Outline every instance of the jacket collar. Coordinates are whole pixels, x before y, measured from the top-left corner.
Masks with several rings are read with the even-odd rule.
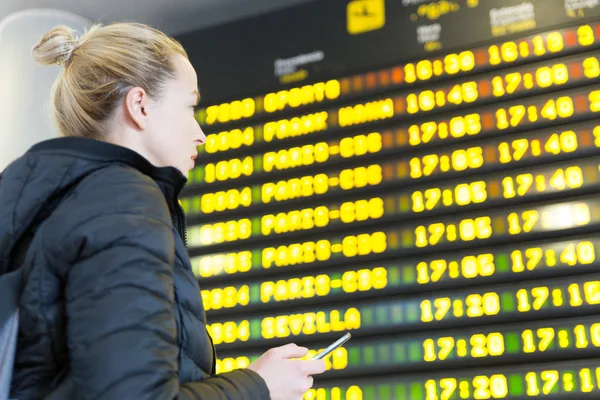
[[[44,152],[48,151],[66,153],[93,161],[110,162],[122,162],[135,168],[160,183],[165,183],[173,187],[176,197],[182,191],[188,179],[176,167],[157,167],[152,164],[144,157],[138,153],[128,148],[110,143],[98,140],[80,137],[61,137],[43,141],[33,146],[29,152]]]

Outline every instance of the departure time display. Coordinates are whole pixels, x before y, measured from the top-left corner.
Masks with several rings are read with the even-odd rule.
[[[212,244],[290,234],[308,231],[312,232],[331,227],[381,221],[389,221],[406,217],[419,216],[447,208],[452,209],[464,208],[496,202],[507,204],[514,200],[526,199],[530,197],[541,198],[546,195],[569,191],[573,193],[595,187],[600,183],[600,159],[596,158],[577,162],[568,162],[503,174],[485,175],[468,182],[458,179],[445,184],[441,187],[432,186],[416,187],[413,192],[405,189],[400,192],[349,198],[345,201],[332,202],[318,205],[304,204],[302,208],[289,210],[285,209],[277,213],[267,211],[261,216],[241,218],[236,220],[205,223],[200,226],[190,226],[189,234],[191,247],[207,246]],[[502,142],[499,147],[504,149],[518,159],[523,159],[529,145],[528,139],[518,139],[511,142]],[[435,154],[432,163],[424,165],[424,171],[430,173],[437,168],[438,159]],[[419,165],[410,172],[418,171],[422,175],[420,159]],[[430,162],[428,155],[422,158]],[[494,154],[494,149],[486,154]],[[557,141],[559,136],[554,134]],[[464,160],[470,159],[466,155]]]
[[[413,125],[407,129],[389,130],[350,137],[351,142],[348,146],[354,154],[363,153],[363,160],[369,152],[373,156],[383,156],[396,153],[396,148],[405,148],[413,136],[420,141],[433,141],[436,134],[448,138],[447,126],[452,126],[451,131],[458,137],[469,136],[468,131],[482,138],[488,134],[501,134],[503,130],[509,131],[514,128],[539,125],[540,120],[546,120],[543,116],[538,118],[539,112],[546,107],[551,111],[550,117],[558,124],[577,118],[592,118],[599,109],[593,112],[591,100],[599,91],[587,89],[580,93],[576,92],[570,95],[546,97],[525,101],[507,108],[503,106],[489,112],[450,118],[449,122],[445,119],[423,123],[419,126]],[[337,147],[323,142],[323,145],[312,146],[311,161],[304,173],[278,180],[269,180],[265,183],[221,190],[216,192],[204,191],[202,195],[192,198],[184,198],[183,205],[190,213],[209,214],[253,207],[259,205],[336,194],[371,186],[380,185],[382,181],[377,170],[364,170],[375,163],[363,162],[354,167],[338,168],[325,168],[319,173],[314,172],[314,161],[320,157],[326,160],[330,152]],[[250,155],[241,160],[220,164],[222,177],[235,177],[234,181],[242,178],[244,174],[252,175],[253,181],[262,176],[267,179],[268,173],[255,172],[253,159]],[[600,144],[600,130],[594,125],[583,125],[590,129],[584,134],[583,151],[589,151],[588,146]],[[496,150],[503,153],[503,164],[513,161],[506,144]],[[570,138],[564,137],[558,144],[563,152],[569,152],[575,144],[566,142]],[[531,146],[532,155],[539,157],[546,148],[546,142],[542,149],[541,144]],[[557,104],[567,104],[569,111],[561,117],[556,108]],[[548,151],[557,152],[551,148],[556,146],[556,140],[549,137]],[[452,152],[448,157],[446,173],[452,170],[455,163],[451,165]],[[572,129],[561,130],[554,128],[547,131],[551,135],[555,133],[560,134]],[[410,133],[412,126],[424,134]],[[320,156],[316,156],[317,147],[326,153]],[[421,150],[421,154],[428,155],[429,151]],[[199,175],[191,179],[205,179]],[[478,146],[460,146],[464,149]],[[501,120],[506,114],[511,118]],[[300,147],[298,157],[303,153]],[[285,172],[289,175],[294,169]],[[334,152],[341,151],[339,146]],[[373,151],[381,146],[379,151]],[[461,157],[458,152],[455,157]],[[413,165],[418,161],[412,161]]]
[[[383,148],[381,136],[378,132],[370,132],[361,136],[347,137],[330,145],[326,142],[282,149],[254,156],[249,155],[242,157],[207,163],[192,173],[194,183],[208,185],[248,177],[256,177],[276,171],[282,171],[295,168],[328,163],[341,159],[379,153]],[[548,100],[542,104],[525,106],[521,104],[506,108],[498,108],[493,118],[497,129],[504,130],[510,127],[515,127],[523,120],[536,123],[540,119],[552,121],[573,117],[575,113],[580,114],[588,114],[600,112],[600,90],[591,90],[586,95],[574,96],[562,96]],[[354,122],[347,122],[348,126],[392,117],[394,108],[399,112],[405,101],[397,96],[394,101],[390,99],[367,104],[364,118],[361,111],[356,117],[348,117]],[[426,112],[434,108],[436,95],[432,94],[432,107],[421,106]],[[600,66],[597,73],[596,78],[600,75]],[[331,122],[327,123],[323,122],[324,125],[331,126]],[[463,102],[462,97],[460,101],[456,100],[457,104]],[[340,124],[344,120],[340,114]],[[430,100],[418,100],[425,103]],[[366,148],[361,151],[361,146]],[[594,58],[596,65],[598,60]]]
[[[216,321],[208,326],[215,344],[224,344],[223,349],[236,342],[254,343],[271,339],[315,335],[357,330],[364,334],[379,334],[391,332],[406,332],[437,327],[461,326],[462,322],[471,325],[536,318],[563,317],[597,312],[600,306],[600,278],[597,274],[575,278],[562,278],[533,283],[504,285],[500,287],[489,287],[484,290],[468,289],[443,292],[434,295],[356,302],[352,306],[344,305],[319,307],[308,310],[296,309],[296,313],[252,316],[247,314],[241,319]]]
[[[364,366],[380,370],[393,368],[398,371],[408,371],[412,368],[435,370],[447,366],[452,367],[459,366],[467,360],[473,363],[485,359],[493,359],[497,362],[522,359],[525,355],[533,362],[542,361],[557,353],[577,358],[587,354],[596,357],[600,354],[600,319],[596,316],[576,319],[556,320],[532,323],[502,325],[489,328],[474,328],[438,331],[433,335],[429,333],[410,334],[397,338],[383,335],[376,343],[357,338],[332,354],[327,363],[328,370],[350,373],[359,373]],[[251,362],[258,358],[261,354],[251,353],[229,357],[226,351],[218,362],[221,371],[231,370],[246,362]],[[309,359],[322,349],[316,348],[304,357]]]
[[[246,310],[268,309],[279,303],[290,303],[299,304],[320,298],[330,301],[365,298],[374,293],[384,295],[396,293],[417,293],[422,290],[468,286],[519,280],[526,278],[546,278],[558,274],[595,272],[599,266],[596,256],[600,251],[600,237],[586,237],[569,241],[534,242],[527,245],[513,245],[476,251],[465,251],[423,258],[401,259],[394,261],[374,262],[328,269],[322,272],[301,271],[285,279],[271,280],[267,278],[250,280],[243,284],[220,286],[208,279],[228,267],[211,264],[195,272],[204,280],[202,296],[206,310],[233,310],[242,307]]]
[[[418,399],[429,400],[478,399],[503,399],[520,400],[533,398],[566,399],[575,397],[579,399],[596,399],[600,390],[600,359],[592,359],[584,361],[577,361],[536,364],[514,367],[489,367],[485,369],[469,370],[450,370],[444,373],[413,375],[404,374],[385,378],[354,378],[336,384],[336,382],[325,383],[310,390],[303,399],[310,400],[414,400]]]

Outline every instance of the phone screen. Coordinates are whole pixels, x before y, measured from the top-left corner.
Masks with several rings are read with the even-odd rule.
[[[329,346],[320,353],[316,355],[313,359],[321,359],[325,357],[335,350],[336,349],[345,343],[351,338],[351,334],[350,333],[346,333],[346,334],[336,341]]]

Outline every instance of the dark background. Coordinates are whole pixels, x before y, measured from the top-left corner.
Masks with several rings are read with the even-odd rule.
[[[433,20],[421,17],[414,21],[410,17],[415,16],[419,5],[404,6],[402,0],[385,0],[386,22],[383,28],[356,35],[349,35],[346,28],[346,7],[350,0],[319,0],[276,12],[221,26],[184,35],[177,38],[184,45],[197,72],[203,105],[209,105],[260,94],[286,87],[322,80],[381,67],[400,62],[419,60],[434,53],[427,53],[417,39],[417,26],[437,23],[441,25],[441,52],[446,53],[454,49],[472,48],[475,44],[484,43],[495,38],[491,33],[489,13],[491,9],[521,4],[525,0],[481,0],[476,8],[469,8],[466,0],[447,1],[460,7],[458,11],[449,13]],[[565,0],[529,0],[534,6],[536,30],[522,32],[519,36],[530,34],[535,31],[570,24],[600,16],[600,7],[584,10],[585,16],[581,18],[570,18],[565,10]],[[324,54],[323,61],[304,65],[309,73],[307,80],[282,86],[274,73],[274,61],[279,58],[288,58],[321,50]]]

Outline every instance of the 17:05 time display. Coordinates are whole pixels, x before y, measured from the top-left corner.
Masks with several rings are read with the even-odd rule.
[[[504,76],[495,76],[489,81],[484,79],[454,86],[449,90],[427,91],[405,97],[391,97],[358,105],[339,108],[336,118],[333,110],[320,112],[293,118],[291,121],[283,120],[266,123],[262,126],[249,127],[228,132],[220,132],[215,140],[222,140],[230,137],[232,141],[249,144],[254,142],[256,136],[265,135],[270,142],[275,135],[282,138],[309,135],[322,135],[326,133],[331,136],[336,127],[342,127],[393,118],[395,114],[426,112],[452,105],[459,105],[463,103],[480,103],[489,96],[496,98],[510,96],[524,90],[543,89],[554,85],[559,86],[569,83],[574,84],[581,80],[596,78],[600,75],[600,65],[597,57],[581,56],[579,60],[574,60],[566,64],[560,63],[535,69],[530,73],[522,71],[510,73]],[[269,172],[317,163],[333,162],[348,157],[344,152],[316,150],[307,153],[309,145],[271,151],[262,154],[262,165],[257,157],[244,158],[253,161],[253,169],[257,172]],[[234,163],[236,159],[225,160],[209,156],[206,171],[205,183],[210,183],[216,180],[223,180],[223,176],[212,171],[214,165],[222,165]],[[542,113],[546,118],[548,111],[543,109]]]
[[[434,141],[452,138],[459,139],[464,136],[465,129],[475,122],[478,128],[471,133],[482,135],[494,135],[504,132],[511,132],[518,128],[539,126],[544,119],[533,118],[541,109],[554,110],[553,119],[556,123],[591,118],[595,113],[590,108],[600,110],[600,91],[586,90],[566,93],[558,96],[534,98],[522,102],[506,105],[489,111],[461,117],[460,122],[451,122],[460,116],[441,119],[381,133],[381,157],[386,153],[393,154],[396,148],[407,148],[410,134],[413,126],[418,130],[420,140]],[[258,207],[262,204],[270,204],[315,197],[325,198],[333,195],[381,185],[382,179],[373,180],[377,171],[367,171],[366,166],[336,170],[324,170],[318,174],[311,172],[299,176],[246,187],[206,193],[195,197],[187,197],[182,200],[183,208],[191,215],[203,215],[215,213],[224,213],[238,209]],[[573,108],[573,114],[565,114],[564,119],[556,109],[558,103],[570,104]],[[509,126],[505,129],[500,129],[495,125],[500,123],[497,116],[510,115]],[[198,169],[190,175],[190,180],[204,179],[196,174],[203,169]],[[592,94],[598,92],[598,107],[590,103],[595,98]],[[570,148],[568,142],[560,143],[561,148],[568,152]],[[448,130],[443,136],[442,127],[453,126],[450,136]],[[585,147],[597,140],[593,139],[586,142],[578,141]],[[222,173],[229,175],[229,166],[224,165]],[[459,125],[464,133],[459,135]],[[561,133],[554,129],[551,133]],[[535,151],[533,147],[528,151]]]
[[[318,146],[309,145],[265,153],[253,156],[247,155],[243,159],[237,158],[215,162],[209,162],[193,171],[190,176],[194,184],[212,185],[242,178],[255,180],[278,171],[281,171],[318,164],[330,163],[343,158],[338,144],[330,146],[324,142],[316,144]],[[589,109],[580,101],[568,96],[561,96],[554,100],[547,101],[539,110],[535,107],[522,105],[498,109],[495,116],[497,129],[504,130],[518,125],[523,118],[535,122],[539,119],[554,121],[557,117],[562,119],[569,118],[575,114],[594,113],[600,111],[600,91],[590,91],[589,98],[583,101],[589,104]],[[383,148],[388,148],[391,155],[391,143],[384,147],[380,144],[364,153],[364,157],[370,153],[374,154],[381,153]],[[600,76],[600,66],[598,70]]]
[[[207,246],[218,243],[248,240],[271,236],[288,236],[294,233],[317,232],[325,228],[333,228],[359,223],[363,225],[381,220],[391,221],[429,214],[436,214],[445,209],[469,208],[484,204],[491,206],[500,204],[507,205],[515,201],[531,198],[541,200],[559,192],[569,192],[573,195],[592,189],[600,182],[600,160],[596,158],[577,162],[568,162],[515,171],[510,173],[479,176],[471,181],[457,179],[446,182],[440,187],[416,187],[412,193],[405,188],[379,196],[374,195],[350,199],[313,206],[306,203],[302,209],[292,210],[284,210],[259,216],[250,216],[237,220],[208,223],[190,227],[189,242],[190,247]],[[523,157],[524,150],[518,150],[514,156]]]
[[[442,250],[452,244],[454,249],[459,244],[464,244],[475,241],[488,241],[492,243],[513,237],[534,238],[542,232],[557,234],[567,231],[573,234],[591,229],[596,226],[600,220],[600,200],[594,198],[540,206],[516,207],[490,212],[459,216],[452,216],[442,219],[396,228],[389,228],[371,233],[360,231],[341,235],[329,236],[325,239],[310,241],[286,243],[254,249],[240,249],[233,252],[216,253],[193,257],[192,261],[193,265],[214,262],[221,265],[228,258],[236,267],[230,271],[289,267],[299,265],[315,265],[326,262],[330,264],[351,258],[377,255],[385,252],[389,256],[400,254],[405,256],[424,253],[423,249],[436,246]]]

